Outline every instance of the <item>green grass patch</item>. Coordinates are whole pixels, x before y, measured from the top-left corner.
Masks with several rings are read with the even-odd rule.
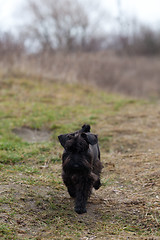
[[[106,152],[109,152],[110,150],[110,144],[113,136],[111,135],[103,135],[99,137],[99,141],[101,148],[104,148],[102,149]]]
[[[9,224],[2,224],[0,227],[0,238],[3,240],[16,240],[15,231],[15,230],[10,227]]]
[[[0,155],[0,163],[3,164],[10,164],[12,165],[17,163],[21,161],[22,160],[22,156],[20,154],[13,152],[1,152]]]

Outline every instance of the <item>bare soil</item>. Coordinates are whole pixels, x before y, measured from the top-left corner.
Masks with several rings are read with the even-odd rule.
[[[15,134],[21,138],[25,141],[31,143],[42,142],[49,141],[51,138],[51,132],[47,130],[38,129],[34,129],[27,127],[23,127],[19,128],[15,128],[12,130],[14,134]]]

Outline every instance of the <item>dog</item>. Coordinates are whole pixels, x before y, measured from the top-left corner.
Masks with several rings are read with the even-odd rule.
[[[69,195],[73,198],[75,198],[75,211],[79,214],[86,213],[86,207],[87,201],[91,194],[93,186],[97,190],[101,185],[100,178],[100,174],[103,166],[100,160],[100,152],[98,143],[98,139],[97,135],[90,133],[90,125],[83,125],[81,129],[73,133],[59,135],[58,138],[60,142],[64,149],[62,157],[62,175],[63,181],[66,186],[68,190]]]

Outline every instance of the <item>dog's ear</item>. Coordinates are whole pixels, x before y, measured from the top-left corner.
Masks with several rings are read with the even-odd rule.
[[[68,140],[68,134],[63,134],[65,135],[59,135],[58,137],[59,141],[63,147],[64,149],[66,141]]]
[[[95,135],[90,133],[86,134],[88,133],[82,133],[81,135],[85,140],[87,142],[92,145],[94,145],[98,143],[98,140],[97,135]]]
[[[79,131],[83,132],[87,132],[85,133],[90,132],[91,127],[90,126],[90,125],[85,124],[81,127],[83,128]]]

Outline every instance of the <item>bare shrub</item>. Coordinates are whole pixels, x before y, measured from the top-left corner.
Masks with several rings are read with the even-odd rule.
[[[128,20],[128,26],[126,23],[124,29],[122,26],[122,31],[117,34],[111,33],[112,37],[111,47],[118,53],[123,54],[136,55],[140,55],[144,56],[145,55],[149,56],[158,55],[160,54],[160,30],[158,29],[154,29],[150,26],[145,26],[147,25],[142,24],[135,19],[125,19]]]
[[[4,72],[5,71],[9,71],[15,66],[14,63],[18,61],[20,64],[19,59],[26,53],[25,50],[24,39],[20,38],[21,37],[16,37],[12,34],[9,32],[0,32],[0,65]]]
[[[160,35],[159,31],[156,31],[150,28],[151,27],[142,26],[141,28],[141,32],[139,34],[135,34],[132,45],[136,52],[142,55],[156,55],[160,53],[160,41],[159,39]]]
[[[19,56],[26,51],[25,50],[25,49],[23,40],[19,38],[17,38],[12,34],[9,32],[1,32],[0,35],[0,56],[4,58],[5,57],[9,55],[10,56],[14,54],[15,55]]]

